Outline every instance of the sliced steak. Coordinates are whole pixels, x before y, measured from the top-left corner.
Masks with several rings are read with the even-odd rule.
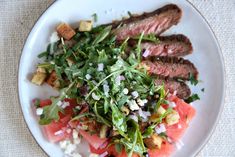
[[[128,19],[112,23],[114,29],[113,33],[117,36],[117,40],[125,40],[127,37],[136,36],[144,32],[144,34],[150,34],[152,33],[158,35],[160,34],[172,26],[178,24],[182,16],[182,12],[180,8],[174,4],[170,4],[165,6],[150,13],[143,13],[145,14],[139,16],[131,17]],[[119,27],[121,23],[122,25],[123,26]]]
[[[142,65],[147,69],[149,73],[153,75],[157,75],[163,77],[175,78],[176,79],[189,80],[190,77],[190,73],[196,80],[198,76],[198,72],[194,64],[189,61],[182,58],[170,57],[158,57],[160,58],[154,57],[152,57],[147,60],[143,61],[142,60]]]
[[[160,85],[159,86],[164,84],[164,87],[166,91],[170,91],[168,92],[172,94],[175,93],[176,93],[176,96],[182,99],[187,99],[191,94],[190,88],[189,88],[187,84],[183,82],[179,82],[175,80],[171,79],[161,78],[157,79],[156,78],[155,83],[156,85]]]
[[[163,36],[159,37],[159,42],[153,43],[155,42],[147,42],[143,41],[141,45],[141,48],[145,50],[145,57],[150,56],[164,56],[175,57],[179,57],[187,55],[192,53],[193,50],[192,45],[190,41],[186,36],[179,34],[180,35]]]

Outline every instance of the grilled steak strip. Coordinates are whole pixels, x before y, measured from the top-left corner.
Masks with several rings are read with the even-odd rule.
[[[181,9],[177,6],[173,4],[170,4],[165,6],[150,13],[143,13],[145,14],[139,16],[131,17],[128,19],[112,23],[114,29],[113,32],[117,37],[117,40],[125,40],[127,37],[136,36],[144,32],[144,34],[150,34],[152,33],[158,35],[160,34],[172,26],[178,24],[181,18],[182,14],[182,13]],[[124,24],[120,27],[117,27],[121,25],[119,24]]]
[[[171,79],[163,78],[159,78],[155,80],[155,84],[159,86],[164,84],[164,86],[165,90],[172,94],[176,92],[176,96],[182,99],[187,99],[191,94],[190,87],[189,89],[188,85],[183,82],[179,82],[175,80]]]
[[[157,75],[161,77],[167,77],[176,79],[189,80],[190,78],[190,73],[196,80],[198,76],[198,72],[195,66],[188,60],[182,59],[184,58],[168,57],[158,57],[160,58],[154,57],[150,57],[148,60],[142,61],[141,65],[142,64],[146,69],[147,67],[148,72],[153,75]]]
[[[162,36],[158,37],[159,41],[160,42],[142,41],[141,46],[141,47],[145,53],[144,52],[144,57],[155,56],[160,56],[179,57],[184,56],[192,53],[193,49],[192,45],[189,39],[185,36],[181,34],[176,34],[178,35]],[[138,41],[133,39],[131,39],[130,41],[129,39],[128,45],[132,47],[136,45]]]

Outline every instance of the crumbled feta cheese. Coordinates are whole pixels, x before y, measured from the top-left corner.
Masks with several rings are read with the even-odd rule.
[[[175,102],[168,101],[170,102],[168,102],[169,106],[169,107],[173,108],[177,106],[176,105]]]
[[[129,91],[126,87],[125,89],[124,87],[123,92],[126,96],[127,95]]]
[[[99,99],[100,101],[100,97],[95,94],[96,93],[92,93],[92,97],[93,99],[98,101]]]
[[[155,132],[158,134],[165,132],[166,132],[166,129],[164,124],[161,124],[155,128]]]
[[[125,77],[122,75],[118,75],[115,80],[115,83],[118,85],[120,85],[122,80],[125,80]]]
[[[62,106],[63,102],[62,104],[62,101],[58,101],[57,104],[58,106]]]
[[[72,143],[68,144],[66,148],[65,149],[64,153],[69,155],[73,153],[71,152],[74,152],[76,149],[77,148],[75,144],[70,144]]]
[[[43,114],[43,108],[37,108],[36,110],[36,114],[39,116]]]
[[[139,116],[143,119],[144,123],[145,122],[147,121],[149,116],[151,116],[151,113],[149,112],[144,111],[140,108],[138,111]]]
[[[61,106],[63,109],[71,105],[70,104],[69,102],[64,102],[66,101],[62,102],[62,105]]]
[[[139,95],[139,93],[137,91],[133,91],[131,94],[135,100]]]
[[[98,66],[97,71],[103,71],[104,67],[104,64],[103,63],[99,63]]]
[[[59,41],[57,40],[61,40],[60,39],[57,32],[53,32],[50,37],[50,43],[53,43]]]
[[[133,120],[138,123],[138,117],[135,115],[129,115],[129,118]]]
[[[128,101],[128,104],[130,108],[132,111],[137,110],[141,109],[140,108],[136,102],[135,100],[132,100]]]
[[[146,99],[142,99],[144,100],[138,99],[137,98],[137,102],[139,106],[143,106],[149,101]]]
[[[56,136],[64,133],[62,132],[64,131],[60,130],[58,131],[57,131],[53,134]]]
[[[86,74],[85,76],[87,80],[90,80],[91,79],[91,75],[90,74]]]
[[[73,134],[72,132],[73,139],[78,139],[78,131],[75,129],[73,129]]]
[[[89,63],[89,66],[92,66],[93,64],[94,63]]]
[[[184,143],[180,140],[177,142],[175,142],[175,146],[176,146],[178,150],[182,148],[184,145]]]
[[[88,156],[91,157],[99,157],[99,155],[97,154],[92,153]]]

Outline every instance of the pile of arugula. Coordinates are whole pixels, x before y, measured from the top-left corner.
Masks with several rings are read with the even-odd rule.
[[[99,26],[88,32],[78,32],[72,39],[75,44],[71,47],[67,46],[63,38],[57,42],[49,44],[47,51],[42,53],[38,56],[39,58],[44,57],[46,62],[38,65],[49,72],[54,71],[56,72],[60,86],[60,96],[52,98],[52,104],[43,108],[44,112],[40,119],[39,123],[43,125],[49,124],[54,120],[59,120],[59,112],[63,113],[63,109],[56,104],[66,98],[75,98],[79,101],[84,101],[89,104],[89,112],[82,115],[77,115],[74,119],[78,119],[84,116],[95,116],[96,121],[106,125],[109,127],[114,127],[120,133],[120,138],[115,138],[111,141],[116,144],[117,151],[124,145],[129,157],[131,157],[134,151],[142,156],[147,150],[143,142],[143,139],[151,135],[154,131],[155,126],[163,121],[162,120],[172,109],[168,109],[166,113],[160,117],[150,126],[143,132],[140,131],[139,124],[135,121],[125,116],[121,109],[126,103],[132,99],[132,95],[123,93],[124,88],[128,89],[130,94],[133,91],[138,92],[139,98],[150,100],[145,110],[154,113],[162,103],[166,103],[165,98],[166,94],[164,90],[163,86],[155,86],[153,78],[149,76],[144,68],[139,66],[141,60],[142,54],[140,46],[142,40],[159,41],[156,37],[151,35],[145,36],[143,33],[135,38],[138,42],[135,47],[127,49],[127,43],[129,39],[127,39],[121,44],[117,44],[115,36],[111,32],[111,26]],[[87,87],[88,92],[84,95],[80,90],[80,87],[85,87]],[[120,77],[124,78],[124,80],[116,80]],[[102,65],[101,69],[97,68]]]

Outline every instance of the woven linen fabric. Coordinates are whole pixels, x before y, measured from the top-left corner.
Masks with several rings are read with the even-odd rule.
[[[18,62],[24,42],[31,28],[37,19],[43,12],[54,0],[0,0],[0,71],[0,125],[1,129],[0,134],[0,157],[44,157],[46,155],[37,144],[31,135],[24,121],[19,104],[17,93],[17,82]],[[214,133],[209,141],[197,156],[204,157],[235,157],[235,87],[235,44],[233,44],[235,40],[235,30],[234,26],[235,22],[235,0],[190,0],[195,6],[206,18],[212,27],[220,43],[225,61],[226,71],[226,81],[227,87],[226,91],[225,106],[222,115]]]

